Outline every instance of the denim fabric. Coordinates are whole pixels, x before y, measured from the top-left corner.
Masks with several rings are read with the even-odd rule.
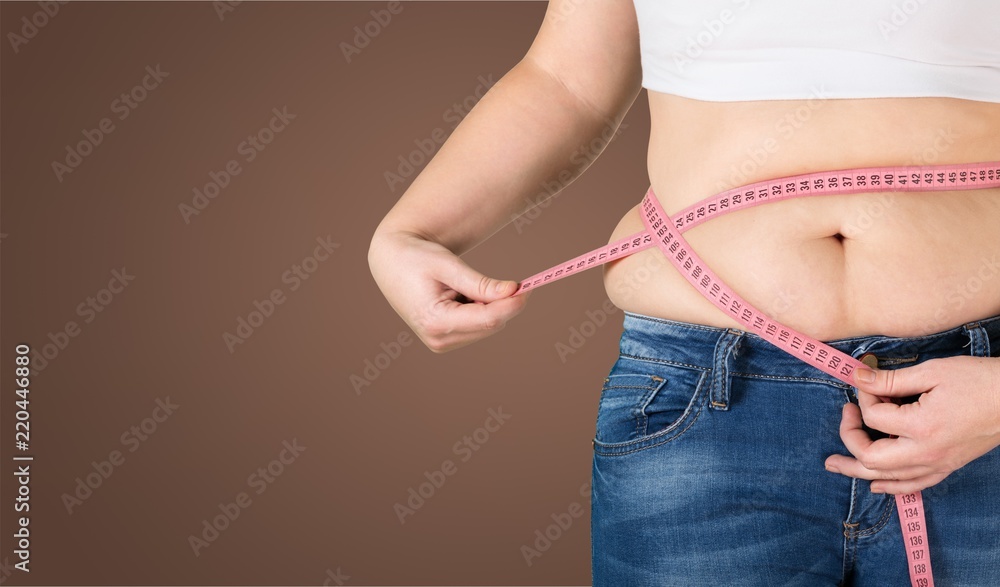
[[[854,388],[789,355],[753,333],[666,320],[625,311],[618,356],[602,386],[594,442],[592,490],[592,569],[594,586],[804,586],[905,587],[910,583],[894,497],[870,493],[870,483],[825,471],[824,461],[830,454],[849,454],[839,436],[842,405],[857,401]],[[923,491],[934,576],[938,587],[1000,585],[1000,447],[956,471],[940,483]],[[904,368],[930,359],[957,355],[1000,356],[1000,319],[1000,315],[927,336],[904,338],[869,336],[824,342],[854,357],[873,352],[883,369]]]

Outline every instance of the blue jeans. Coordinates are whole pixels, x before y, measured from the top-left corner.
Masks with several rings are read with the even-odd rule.
[[[619,354],[602,386],[594,442],[592,490],[592,568],[594,587],[653,586],[837,586],[906,587],[910,581],[893,495],[870,493],[870,483],[825,471],[824,460],[833,453],[849,455],[839,436],[842,405],[857,401],[854,388],[798,360],[753,333],[666,320],[625,311]],[[924,492],[932,566],[937,587],[1000,585],[1000,447],[961,468]],[[873,352],[881,369],[902,368],[935,358],[959,355],[1000,356],[1000,319],[1000,315],[927,336],[904,338],[868,336],[824,342],[854,357]]]

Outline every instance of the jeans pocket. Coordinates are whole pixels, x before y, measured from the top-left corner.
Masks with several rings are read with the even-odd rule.
[[[599,401],[594,448],[600,454],[622,454],[650,447],[675,438],[686,431],[697,416],[704,404],[703,384],[706,379],[707,369],[670,363],[619,356],[603,384]]]

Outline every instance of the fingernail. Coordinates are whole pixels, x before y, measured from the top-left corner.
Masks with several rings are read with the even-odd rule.
[[[884,493],[884,490],[879,486],[872,485],[871,488],[871,492],[876,494],[880,494]]]
[[[496,293],[501,293],[505,291],[508,285],[509,284],[513,282],[507,281],[501,281],[496,284],[495,289]]]
[[[835,466],[831,464],[827,463],[825,466],[828,471],[835,473],[840,473],[840,470]]]
[[[860,368],[855,370],[854,375],[856,380],[862,383],[873,383],[876,379],[876,373],[872,370],[864,368]]]

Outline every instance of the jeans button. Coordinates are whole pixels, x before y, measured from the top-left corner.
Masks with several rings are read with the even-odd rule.
[[[875,354],[867,352],[859,357],[860,362],[873,369],[878,368],[878,360]]]

